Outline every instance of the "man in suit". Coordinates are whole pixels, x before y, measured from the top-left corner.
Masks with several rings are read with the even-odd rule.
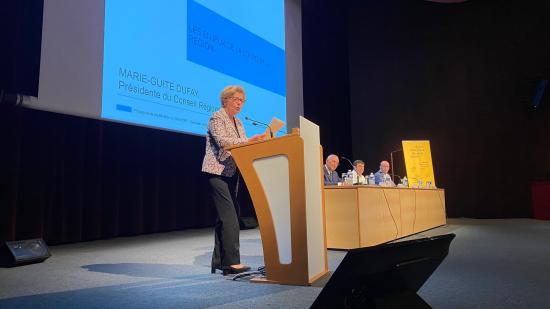
[[[388,173],[390,169],[390,165],[388,161],[381,161],[379,171],[375,173],[375,184],[385,186],[395,186],[395,185],[391,177]]]
[[[331,155],[327,156],[326,161],[324,167],[324,184],[327,185],[337,185],[341,180],[336,171],[337,168],[339,164],[339,157],[333,154],[329,154]]]

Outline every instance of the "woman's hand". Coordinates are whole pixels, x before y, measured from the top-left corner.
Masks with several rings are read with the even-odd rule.
[[[267,134],[265,133],[261,134],[259,134],[252,136],[249,140],[249,142],[253,142],[266,140],[267,136]]]

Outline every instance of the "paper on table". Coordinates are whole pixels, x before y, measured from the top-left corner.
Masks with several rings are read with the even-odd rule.
[[[269,127],[268,129],[267,127],[265,132],[267,137],[270,138],[271,138],[270,133],[270,128],[274,138],[275,136],[276,138],[276,133],[283,127],[285,123],[281,120],[275,117],[273,117],[269,125]]]

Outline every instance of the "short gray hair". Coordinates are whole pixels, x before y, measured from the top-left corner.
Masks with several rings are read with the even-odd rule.
[[[332,157],[334,157],[338,159],[339,161],[339,157],[337,155],[333,154],[330,154],[326,157],[325,162],[326,162]]]
[[[245,95],[245,92],[243,87],[239,85],[230,85],[223,88],[223,89],[220,94],[220,101],[223,108],[224,104],[223,106],[224,99],[228,98],[232,96],[236,93],[240,93],[244,95]]]

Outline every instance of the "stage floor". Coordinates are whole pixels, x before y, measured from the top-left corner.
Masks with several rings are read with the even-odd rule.
[[[257,284],[246,281],[232,281],[220,274],[210,275],[210,261],[213,242],[212,229],[201,229],[63,245],[50,247],[52,257],[42,263],[12,268],[0,268],[0,308],[233,308],[309,308],[323,287],[309,287]],[[448,225],[412,236],[406,239],[450,233],[458,235],[451,245],[450,254],[418,293],[435,308],[550,308],[550,245],[550,221],[525,219],[487,220],[461,219],[448,219]],[[242,262],[255,267],[263,265],[263,261],[259,229],[241,232],[241,248]],[[346,252],[329,250],[329,270],[335,270]]]

